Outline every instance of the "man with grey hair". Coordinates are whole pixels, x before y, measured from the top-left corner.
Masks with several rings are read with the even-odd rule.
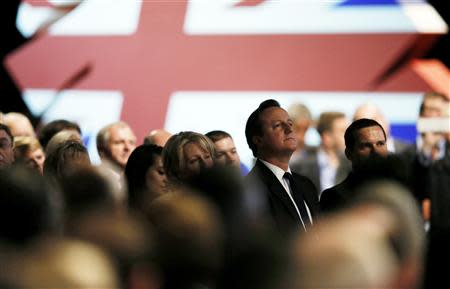
[[[104,127],[98,132],[96,140],[97,148],[100,157],[103,162],[107,161],[112,163],[123,171],[130,155],[136,146],[136,137],[134,133],[127,123],[120,121],[108,125]]]
[[[294,132],[298,141],[296,151],[292,154],[291,162],[296,162],[303,159],[312,148],[305,145],[305,135],[309,128],[313,123],[313,121],[311,113],[307,106],[302,103],[294,103],[289,106],[288,111],[288,116],[292,119]]]

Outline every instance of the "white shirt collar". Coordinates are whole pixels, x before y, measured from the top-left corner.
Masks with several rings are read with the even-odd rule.
[[[285,171],[279,167],[261,159],[259,159],[262,163],[268,167],[277,178],[279,181],[283,183],[283,177],[286,172],[287,171]],[[289,167],[288,168],[287,172],[292,174],[292,173]]]

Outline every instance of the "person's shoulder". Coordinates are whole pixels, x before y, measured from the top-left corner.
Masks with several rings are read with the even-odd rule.
[[[255,181],[261,179],[259,169],[256,164],[250,169],[250,170],[243,178],[243,182],[246,184],[255,182]]]
[[[332,187],[326,189],[322,191],[321,196],[321,201],[325,198],[326,200],[328,196],[337,194],[338,192],[339,191],[335,188],[341,184],[337,184],[339,185],[336,185]]]

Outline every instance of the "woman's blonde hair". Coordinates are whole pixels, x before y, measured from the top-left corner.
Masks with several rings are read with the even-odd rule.
[[[181,132],[170,137],[164,147],[162,155],[163,161],[163,165],[167,176],[170,182],[175,183],[179,183],[185,181],[183,178],[183,172],[186,167],[186,160],[184,156],[184,149],[186,145],[190,143],[194,143],[200,146],[204,150],[210,153],[211,157],[214,158],[215,152],[214,145],[210,139],[202,134],[190,131]]]

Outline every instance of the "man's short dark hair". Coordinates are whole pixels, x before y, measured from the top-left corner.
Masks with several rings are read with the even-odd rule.
[[[245,131],[246,139],[250,149],[255,157],[257,156],[257,149],[253,141],[253,136],[262,136],[262,126],[260,120],[260,116],[262,112],[268,108],[273,107],[281,107],[279,103],[276,100],[270,99],[262,102],[256,110],[252,112],[247,121]]]
[[[14,141],[14,136],[12,134],[10,129],[7,125],[0,123],[0,130],[6,131],[4,132],[9,136],[11,141],[11,145],[13,145]]]
[[[344,135],[345,141],[346,149],[353,150],[354,147],[356,143],[356,135],[359,130],[368,127],[378,126],[383,132],[385,140],[386,140],[386,134],[382,126],[376,121],[372,119],[363,118],[353,122],[346,130]]]
[[[38,137],[39,141],[44,149],[45,149],[48,143],[53,136],[59,132],[66,129],[71,130],[76,130],[81,136],[81,130],[78,124],[77,123],[62,119],[58,119],[60,120],[55,120],[48,123],[42,127],[39,131]]]
[[[205,136],[206,136],[214,143],[225,138],[232,138],[231,135],[224,131],[218,130],[214,130],[205,134]]]

